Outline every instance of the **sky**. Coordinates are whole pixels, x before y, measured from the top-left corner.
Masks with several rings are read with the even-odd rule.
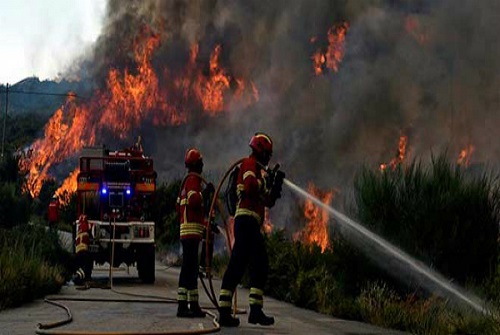
[[[0,84],[14,84],[27,77],[34,76],[44,79],[54,79],[70,65],[74,59],[85,52],[99,36],[106,7],[106,0],[0,0]]]

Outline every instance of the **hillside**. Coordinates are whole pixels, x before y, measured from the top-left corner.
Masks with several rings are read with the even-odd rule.
[[[8,115],[15,116],[27,114],[34,114],[43,118],[47,118],[64,102],[66,98],[56,94],[65,94],[71,91],[83,96],[89,89],[89,84],[78,82],[71,82],[64,80],[58,82],[50,80],[41,81],[36,77],[29,77],[9,87],[9,104]],[[0,108],[3,116],[5,105],[5,85],[0,85]]]

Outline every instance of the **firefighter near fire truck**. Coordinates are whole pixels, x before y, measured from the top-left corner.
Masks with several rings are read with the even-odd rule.
[[[138,155],[137,150],[127,149],[115,151],[111,151],[102,146],[84,148],[79,161],[79,172],[77,182],[77,219],[74,224],[75,258],[76,271],[74,277],[75,283],[82,283],[91,279],[93,265],[109,263],[110,269],[124,263],[128,266],[136,264],[139,277],[144,283],[153,283],[155,279],[155,224],[152,220],[152,212],[156,188],[156,174],[153,164],[153,159],[142,154]]]
[[[59,221],[59,201],[56,195],[54,195],[51,200],[49,204],[47,217],[48,217],[49,228],[50,230],[54,230],[58,221]]]
[[[74,273],[73,278],[73,282],[77,285],[82,285],[86,282],[90,280],[91,276],[92,268],[92,259],[88,253],[89,251],[89,247],[91,234],[91,230],[87,218],[85,214],[81,214],[78,220],[78,225],[76,234],[75,245]]]
[[[252,151],[249,157],[243,159],[237,171],[236,184],[236,192],[237,196],[236,203],[228,207],[234,207],[234,246],[232,250],[228,266],[223,277],[219,300],[219,325],[226,327],[239,327],[240,320],[231,315],[231,310],[234,291],[241,280],[247,267],[249,267],[250,281],[250,294],[249,298],[250,310],[248,323],[268,326],[274,324],[274,318],[265,315],[263,311],[263,289],[267,280],[268,268],[268,258],[264,238],[261,231],[266,207],[273,207],[277,199],[281,197],[281,190],[285,174],[279,170],[279,164],[272,170],[267,169],[272,153],[273,143],[270,137],[263,133],[256,133],[251,139],[249,145]]]
[[[186,152],[184,161],[187,173],[181,185],[176,207],[180,225],[180,238],[182,246],[183,258],[179,279],[178,290],[178,304],[177,317],[205,317],[207,313],[200,308],[198,296],[198,270],[199,266],[198,255],[200,243],[205,235],[208,222],[206,215],[208,211],[207,200],[209,201],[214,192],[214,188],[213,184],[205,182],[201,174],[203,170],[203,158],[201,152],[195,148],[190,148]],[[206,185],[204,189],[201,187],[204,182]]]

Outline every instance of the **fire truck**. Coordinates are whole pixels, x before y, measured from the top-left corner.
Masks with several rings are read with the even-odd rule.
[[[115,268],[124,262],[128,266],[136,264],[139,277],[143,282],[153,283],[155,279],[155,224],[152,220],[152,211],[156,188],[156,174],[153,164],[153,158],[143,156],[142,150],[126,149],[119,151],[111,151],[103,147],[87,147],[83,149],[79,162],[80,171],[77,178],[77,214],[80,219],[82,214],[86,216],[89,232],[89,243],[86,255],[89,259],[87,264],[92,264],[86,277],[90,278],[93,264],[103,264],[107,262]],[[79,232],[79,220],[75,221],[74,232]]]

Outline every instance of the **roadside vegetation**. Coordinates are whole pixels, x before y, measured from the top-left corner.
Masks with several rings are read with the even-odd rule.
[[[69,253],[61,248],[58,242],[58,236],[52,232],[48,232],[43,226],[21,225],[8,230],[4,229],[0,230],[0,310],[5,308],[18,306],[22,304],[58,291],[65,282],[69,274],[70,257]]]
[[[70,254],[61,248],[56,234],[47,230],[46,212],[41,210],[45,205],[40,203],[46,200],[48,206],[49,199],[40,198],[35,201],[27,193],[22,191],[24,176],[18,165],[18,160],[21,153],[20,148],[32,141],[36,133],[43,125],[39,120],[28,115],[9,117],[9,127],[6,133],[6,144],[4,156],[0,161],[0,310],[16,306],[51,293],[57,292],[69,276],[70,260]],[[65,221],[61,220],[60,226],[65,225]],[[46,189],[51,187],[43,185]]]
[[[421,282],[400,277],[401,272],[388,270],[384,263],[389,263],[375,253],[368,253],[331,220],[330,248],[322,252],[320,247],[306,245],[291,238],[294,232],[283,230],[275,231],[266,237],[271,266],[265,294],[299,306],[337,317],[362,321],[415,334],[500,334],[500,266],[499,247],[500,191],[497,177],[488,174],[479,167],[463,167],[452,164],[443,154],[428,163],[416,162],[383,171],[366,167],[361,170],[354,180],[352,203],[348,206],[350,216],[414,257],[442,274],[452,282],[461,286],[488,302],[487,313],[481,313],[425,289]],[[59,247],[57,235],[46,229],[46,208],[58,184],[52,179],[45,182],[37,200],[22,192],[23,174],[13,153],[19,148],[8,147],[6,155],[0,163],[0,309],[16,306],[39,297],[58,291],[70,274],[71,255]],[[179,228],[174,207],[181,181],[175,180],[158,185],[154,215],[159,250],[166,253],[170,250],[178,251]],[[69,223],[76,217],[75,196],[67,193],[68,204],[62,208],[58,229],[71,230]],[[226,267],[228,255],[218,255],[213,262],[214,272],[221,274]],[[301,211],[296,211],[293,226],[306,224]],[[36,125],[28,125],[31,132],[22,133],[24,137],[31,138]],[[22,146],[26,138],[8,142]],[[30,118],[24,118],[19,122],[30,122]]]
[[[498,235],[498,225],[500,221],[500,195],[496,178],[474,167],[466,168],[451,164],[444,154],[433,158],[429,165],[417,162],[392,170],[362,169],[354,181],[354,200],[349,214],[365,226],[440,273],[453,282],[482,298],[487,304],[485,314],[458,303],[450,297],[443,297],[426,290],[419,281],[400,277],[401,273],[387,268],[388,259],[376,259],[380,255],[372,252],[369,258],[358,243],[343,235],[337,225],[329,225],[336,228],[331,234],[331,248],[322,253],[319,247],[306,245],[290,239],[291,232],[277,231],[267,236],[268,254],[270,258],[270,274],[265,292],[275,298],[330,315],[364,322],[417,334],[500,334],[500,269]],[[221,274],[227,263],[227,255],[214,259],[214,266]],[[299,216],[294,220],[305,220]]]

